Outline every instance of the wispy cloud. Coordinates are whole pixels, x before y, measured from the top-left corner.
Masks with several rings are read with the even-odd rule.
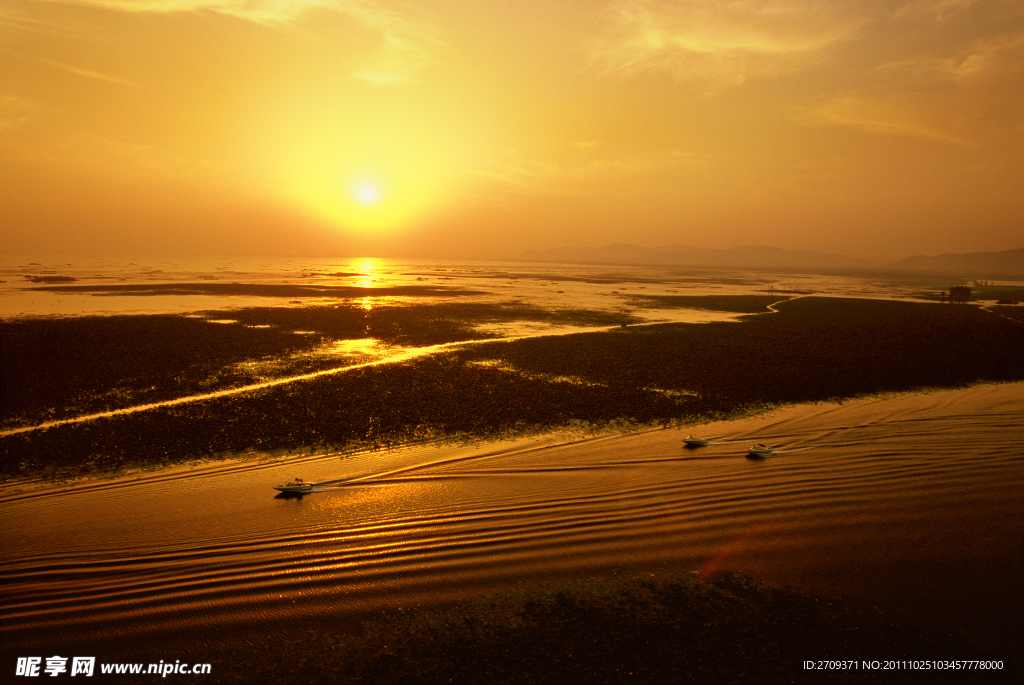
[[[827,99],[827,104],[808,109],[814,116],[800,118],[805,121],[851,126],[866,132],[890,135],[907,135],[955,145],[970,146],[981,144],[999,132],[1011,130],[1022,120],[1024,64],[1024,30],[950,41],[938,50],[879,65],[852,95],[848,93]]]
[[[983,38],[975,41],[961,49],[957,55],[934,61],[934,68],[942,76],[950,80],[959,81],[1004,75],[1008,73],[1024,70],[1024,31],[1014,34],[1005,34]]]
[[[145,13],[210,11],[258,22],[290,22],[308,10],[318,8],[338,9],[345,12],[349,6],[365,6],[369,3],[358,0],[245,0],[41,0],[53,4],[73,5],[97,7],[119,11]]]
[[[620,197],[662,191],[658,183],[651,184],[651,179],[678,171],[703,174],[709,169],[709,160],[690,152],[678,148],[645,154],[626,153],[588,156],[588,159],[571,162],[559,162],[549,159],[533,158],[512,150],[503,157],[486,160],[483,166],[472,172],[476,176],[497,181],[502,192],[552,196],[612,194]],[[585,153],[595,151],[599,144],[595,140],[570,144]],[[671,191],[678,192],[678,186],[670,184]]]
[[[151,182],[195,183],[209,187],[229,183],[237,186],[237,177],[228,175],[222,167],[208,159],[196,159],[157,145],[125,142],[114,138],[90,134],[51,137],[38,144],[16,140],[9,145],[0,148],[0,158],[50,170],[74,171],[84,176],[112,178]],[[7,98],[0,97],[0,132],[9,119],[5,114]],[[25,103],[15,103],[14,107],[24,107]]]
[[[851,127],[866,133],[894,136],[907,136],[960,147],[971,147],[969,142],[947,127],[933,121],[914,103],[904,99],[886,100],[878,97],[850,96],[835,99],[807,111],[800,118],[809,123]]]
[[[0,133],[12,129],[16,128],[31,120],[31,113],[36,107],[30,102],[22,98],[9,94],[0,94]]]
[[[334,13],[348,17],[364,29],[378,35],[380,39],[377,49],[365,57],[360,66],[353,70],[351,77],[376,84],[390,84],[414,81],[417,73],[431,63],[431,52],[441,46],[440,31],[434,23],[412,15],[406,7],[403,12],[389,7],[383,2],[370,0],[42,0],[56,4],[91,6],[115,11],[139,13],[174,13],[208,11],[262,24],[297,27],[314,11]]]
[[[980,0],[910,0],[899,5],[894,13],[898,15],[919,14],[930,16],[940,21],[944,21],[977,4]]]
[[[212,161],[205,159],[194,159],[154,145],[147,144],[129,143],[107,137],[82,135],[77,137],[70,146],[75,152],[75,160],[84,167],[120,174],[127,170],[133,173],[141,173],[150,178],[179,180],[184,179],[210,181],[220,176],[222,170]]]
[[[351,77],[380,85],[414,81],[416,74],[431,63],[431,53],[442,45],[440,28],[429,22],[417,21],[397,12],[369,5],[353,6],[344,10],[364,26],[379,33],[382,37],[381,47],[364,65],[353,72]]]
[[[60,27],[53,22],[47,21],[37,17],[32,16],[24,11],[18,11],[14,6],[0,6],[0,27],[4,27],[18,30],[45,33],[55,33]]]
[[[54,60],[46,59],[41,59],[40,61],[54,67],[82,77],[98,80],[119,85],[130,86],[138,85],[127,79],[87,69],[77,67]]]
[[[594,65],[609,72],[664,72],[683,80],[698,81],[713,89],[737,85],[754,76],[779,74],[799,67],[801,59],[854,36],[872,19],[860,2],[826,3],[809,0],[687,0],[683,2],[669,2],[665,0],[621,0],[612,6],[612,17],[605,35],[595,40],[592,53]]]

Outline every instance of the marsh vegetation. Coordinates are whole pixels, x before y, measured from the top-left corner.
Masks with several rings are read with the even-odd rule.
[[[776,314],[752,316],[739,323],[665,324],[494,342],[471,326],[486,320],[548,317],[568,322],[613,323],[624,316],[587,312],[542,312],[525,306],[455,305],[374,308],[253,309],[230,312],[237,324],[225,325],[178,317],[133,317],[4,324],[4,411],[8,424],[116,404],[108,393],[117,390],[131,403],[251,380],[223,373],[230,363],[264,354],[273,357],[344,336],[374,337],[408,345],[477,338],[485,341],[402,362],[358,369],[245,393],[3,436],[2,473],[7,477],[38,473],[72,475],[142,465],[161,465],[231,454],[317,449],[345,450],[388,447],[427,440],[480,439],[555,428],[566,425],[659,424],[730,414],[776,403],[825,400],[881,392],[1024,378],[1021,324],[976,308],[887,301],[807,297],[781,303]],[[749,308],[750,298],[740,298],[735,308]]]

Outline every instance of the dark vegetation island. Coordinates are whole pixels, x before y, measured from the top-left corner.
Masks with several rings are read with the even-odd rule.
[[[0,473],[5,479],[30,476],[69,477],[251,453],[386,448],[427,440],[485,439],[568,426],[653,425],[710,419],[787,402],[820,401],[874,393],[1024,379],[1024,326],[1018,319],[974,306],[816,297],[782,300],[775,296],[645,296],[630,303],[647,308],[703,307],[750,314],[738,322],[638,325],[630,315],[579,310],[547,311],[520,304],[458,303],[375,307],[341,305],[301,309],[263,308],[208,313],[206,318],[165,315],[11,320],[0,323],[3,430],[217,390],[366,361],[324,353],[340,341],[373,338],[390,345],[416,347],[475,340],[475,345],[451,345],[408,361],[359,368],[247,392],[0,436]],[[604,331],[493,342],[476,325],[524,320],[613,327]],[[778,313],[765,313],[773,301]]]

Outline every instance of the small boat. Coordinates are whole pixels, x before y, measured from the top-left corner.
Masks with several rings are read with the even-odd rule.
[[[312,491],[312,484],[306,483],[301,478],[295,478],[294,480],[282,485],[273,486],[274,489],[283,492],[304,494]]]
[[[694,447],[707,446],[709,443],[709,438],[704,438],[696,437],[691,434],[683,441],[687,447]]]
[[[753,446],[748,450],[747,455],[748,458],[763,459],[773,455],[773,449],[766,446],[766,445],[758,443]]]

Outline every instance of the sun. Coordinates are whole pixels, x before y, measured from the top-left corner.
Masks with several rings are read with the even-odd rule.
[[[402,230],[429,215],[446,195],[447,176],[430,163],[434,157],[409,155],[396,161],[381,153],[381,162],[370,159],[365,161],[355,160],[351,165],[339,163],[337,158],[345,156],[343,150],[334,155],[297,154],[291,167],[293,171],[281,189],[299,205],[345,230],[358,232],[371,231],[375,233]]]
[[[375,205],[381,199],[383,194],[379,186],[368,182],[364,182],[356,185],[353,189],[352,194],[357,203],[364,206],[368,206]]]

